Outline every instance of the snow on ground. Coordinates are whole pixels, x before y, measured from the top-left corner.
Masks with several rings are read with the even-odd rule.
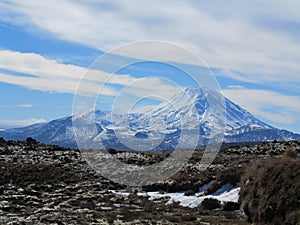
[[[122,197],[127,197],[131,194],[128,192],[122,192],[113,190],[109,190],[109,192],[111,192],[115,194],[115,195],[124,196]]]
[[[233,188],[233,186],[229,184],[226,184],[216,192],[210,195],[202,196],[201,196],[204,192],[202,187],[199,191],[199,192],[193,195],[187,196],[183,195],[186,193],[182,192],[170,193],[161,194],[158,192],[148,192],[149,200],[154,200],[166,197],[170,198],[168,202],[165,204],[171,204],[174,202],[179,202],[180,205],[186,207],[194,208],[200,205],[204,199],[209,198],[213,198],[217,199],[223,203],[223,202],[227,202],[229,201],[234,202],[238,202],[239,196],[240,188]],[[204,189],[209,187],[209,183]]]
[[[138,196],[144,196],[149,197],[148,199],[152,201],[163,198],[169,198],[168,202],[165,204],[171,204],[174,202],[179,202],[180,206],[194,208],[200,205],[204,199],[209,198],[213,198],[218,200],[222,202],[238,202],[239,196],[240,188],[235,188],[230,184],[226,184],[224,185],[218,190],[214,193],[210,195],[203,196],[204,193],[214,181],[211,181],[200,188],[198,192],[193,195],[187,196],[185,196],[185,192],[166,193],[162,194],[158,192],[155,192],[137,193]],[[120,196],[128,197],[131,194],[127,192],[123,192],[111,190],[109,191]]]

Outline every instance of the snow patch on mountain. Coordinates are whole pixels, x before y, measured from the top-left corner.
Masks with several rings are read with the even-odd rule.
[[[241,142],[281,140],[287,140],[300,139],[300,135],[284,130],[280,130],[269,125],[256,118],[250,113],[228,99],[224,97],[217,91],[207,87],[199,88],[189,87],[178,93],[168,100],[156,106],[144,113],[135,113],[122,115],[106,111],[96,110],[90,110],[84,113],[51,121],[52,122],[33,125],[23,128],[9,129],[4,131],[0,131],[0,135],[6,139],[23,140],[30,136],[42,142],[49,144],[56,144],[67,147],[77,147],[76,140],[83,144],[78,147],[87,146],[92,143],[92,146],[113,147],[111,148],[142,150],[169,150],[178,147],[182,147],[191,148],[197,145],[207,145],[212,139],[215,143],[221,141],[223,134],[225,142]],[[179,142],[181,146],[177,146]]]

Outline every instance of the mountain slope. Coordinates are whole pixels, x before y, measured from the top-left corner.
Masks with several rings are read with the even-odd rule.
[[[214,140],[215,135],[219,133],[224,133],[224,142],[252,142],[276,140],[281,141],[300,139],[300,135],[284,130],[280,130],[269,125],[261,121],[248,112],[226,98],[225,98],[218,92],[208,88],[186,88],[185,90],[177,94],[167,102],[163,102],[150,111],[143,114],[118,115],[98,110],[96,112],[90,111],[82,115],[74,117],[67,117],[46,123],[38,124],[23,128],[11,129],[0,132],[0,136],[2,136],[6,139],[25,139],[30,136],[42,142],[49,144],[55,144],[68,147],[76,147],[75,136],[91,146],[100,146],[110,148],[142,150],[168,150],[174,148],[179,142],[181,147],[193,147],[196,145],[204,145]],[[73,124],[77,124],[74,129]]]

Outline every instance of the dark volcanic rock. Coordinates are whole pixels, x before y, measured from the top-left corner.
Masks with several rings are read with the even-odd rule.
[[[211,198],[206,198],[208,199],[204,199],[203,203],[202,201],[202,206],[204,209],[211,210],[216,209],[221,207],[221,204],[219,200]]]
[[[288,148],[292,148],[296,155],[300,153],[299,142],[275,142],[243,147],[231,147],[221,151],[212,164],[208,166],[206,170],[202,170],[200,161],[203,155],[203,151],[196,151],[187,164],[176,174],[165,181],[154,185],[145,186],[141,188],[133,187],[125,187],[108,180],[94,172],[88,164],[81,159],[81,153],[77,150],[42,144],[30,139],[24,142],[16,141],[5,141],[0,138],[0,224],[241,224],[249,224],[241,210],[238,209],[239,204],[230,203],[218,204],[216,210],[207,210],[202,207],[190,208],[183,207],[176,203],[166,205],[168,198],[158,199],[154,201],[149,201],[147,196],[137,194],[143,190],[164,192],[183,191],[188,195],[195,194],[204,184],[213,183],[211,189],[206,190],[211,193],[224,184],[229,184],[234,187],[243,187],[242,198],[242,206],[253,221],[259,218],[268,221],[271,217],[267,208],[270,206],[281,209],[285,212],[284,216],[286,221],[296,221],[297,215],[295,199],[299,199],[299,192],[294,183],[299,173],[298,167],[293,167],[288,164],[282,164],[281,171],[295,171],[294,176],[290,173],[272,175],[261,186],[271,186],[261,195],[255,195],[256,188],[252,184],[259,184],[253,179],[249,179],[247,188],[243,179],[240,183],[240,177],[246,175],[251,161],[270,160],[287,157],[283,156]],[[163,160],[169,156],[171,152],[155,153],[147,153],[112,151],[112,156],[125,163],[138,165],[150,165]],[[258,202],[262,213],[257,218],[255,209],[251,207]],[[278,178],[287,175],[288,179],[277,179]],[[272,205],[276,199],[277,206]],[[263,163],[261,168],[269,164]],[[128,195],[120,194],[128,191]],[[274,197],[282,194],[282,198]],[[287,191],[281,192],[276,192],[284,189]],[[266,200],[263,195],[269,196]],[[298,163],[297,159],[291,160]]]
[[[223,205],[223,210],[226,211],[232,211],[239,210],[240,208],[240,203],[232,202],[225,202],[224,207]]]

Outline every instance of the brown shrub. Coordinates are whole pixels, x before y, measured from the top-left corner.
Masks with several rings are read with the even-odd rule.
[[[120,211],[120,215],[123,216],[123,220],[128,221],[132,221],[139,218],[140,216],[140,214],[130,209],[129,207],[123,206]]]
[[[288,214],[286,220],[289,221],[290,224],[295,224],[300,225],[300,210],[296,211],[294,211]]]
[[[285,151],[285,156],[291,158],[297,158],[297,153],[293,147],[287,147]]]
[[[242,203],[242,207],[247,215],[249,222],[267,223],[276,224],[284,224],[295,225],[300,222],[295,220],[295,212],[299,212],[300,206],[300,161],[285,157],[274,159],[269,159],[258,161],[250,165],[242,178],[241,183],[242,183],[240,195],[240,200]]]
[[[18,185],[25,185],[33,183],[41,184],[42,183],[57,183],[61,182],[70,183],[74,183],[78,182],[81,178],[79,172],[65,168],[61,168],[45,164],[20,164],[4,163],[0,163],[1,170],[0,171],[0,186],[8,183],[12,183]]]
[[[146,201],[143,206],[145,212],[151,212],[155,210],[155,203],[151,201]]]
[[[205,192],[205,195],[208,195],[213,193],[217,191],[224,185],[228,183],[236,187],[239,182],[243,172],[243,169],[234,167],[232,168],[228,168],[224,170],[218,171],[217,173],[215,182],[213,182]]]

